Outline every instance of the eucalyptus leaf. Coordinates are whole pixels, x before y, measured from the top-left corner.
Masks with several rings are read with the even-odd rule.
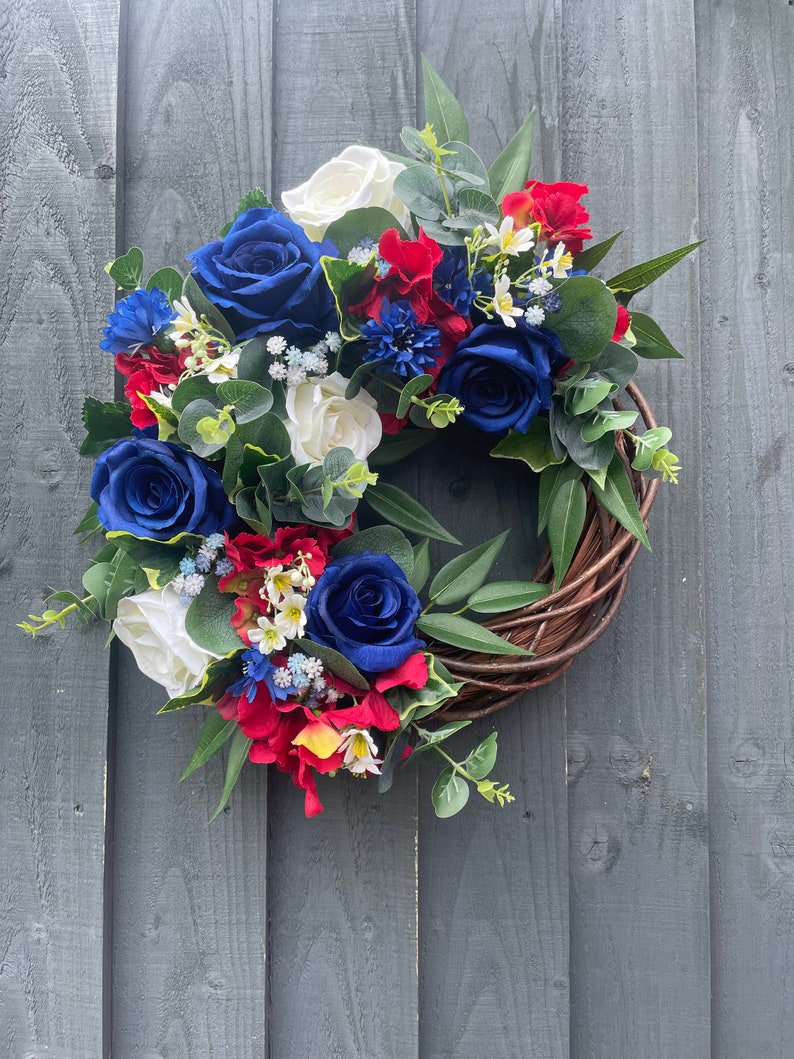
[[[410,542],[400,530],[392,526],[381,525],[361,530],[337,543],[332,550],[333,557],[337,558],[348,555],[361,554],[366,551],[376,554],[384,554],[393,559],[410,580],[414,567],[414,553]]]
[[[216,578],[207,577],[201,593],[193,599],[187,610],[185,617],[185,631],[198,646],[212,653],[225,656],[240,649],[242,641],[231,624],[231,618],[236,613],[233,597],[218,590]]]
[[[400,393],[398,406],[396,414],[398,418],[402,419],[407,415],[412,403],[412,397],[417,396],[426,391],[433,382],[433,377],[428,374],[421,374],[409,380],[405,385]]]
[[[435,171],[423,165],[407,168],[398,173],[394,180],[393,186],[394,192],[413,214],[423,220],[435,220],[445,214],[445,201],[441,181]]]
[[[150,278],[147,284],[147,291],[158,289],[163,291],[171,304],[181,297],[184,281],[183,276],[175,269],[171,267],[165,267],[156,271]]]
[[[124,254],[105,266],[105,271],[119,288],[129,291],[133,291],[140,288],[143,271],[144,259],[143,251],[138,247],[132,247]]]
[[[255,382],[243,380],[229,380],[217,385],[217,394],[224,405],[234,405],[234,418],[239,425],[256,419],[271,409],[273,402],[273,396],[271,391]]]
[[[559,288],[562,304],[560,310],[553,314],[547,314],[544,326],[553,331],[559,337],[566,355],[578,363],[591,362],[599,355],[609,342],[615,328],[617,313],[617,304],[613,294],[600,280],[590,276],[575,276],[561,283]]]
[[[464,769],[477,780],[483,779],[489,775],[496,762],[498,733],[494,731],[473,750],[467,756],[463,764]]]
[[[436,815],[440,818],[448,818],[460,812],[465,806],[469,798],[470,790],[467,782],[455,772],[451,765],[441,773],[432,790],[431,795],[432,802]]]

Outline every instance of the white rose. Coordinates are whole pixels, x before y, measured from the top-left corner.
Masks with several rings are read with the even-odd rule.
[[[393,194],[394,177],[405,168],[401,163],[389,161],[378,149],[356,145],[348,147],[339,155],[320,167],[310,179],[295,189],[283,192],[282,200],[291,219],[302,227],[310,239],[321,242],[329,225],[352,209],[373,206],[382,207],[392,214],[404,227],[409,223],[410,216],[406,206]]]
[[[206,651],[197,645],[185,631],[185,617],[188,609],[180,603],[179,596],[173,588],[169,586],[161,590],[150,589],[135,595],[123,598],[118,602],[117,617],[113,623],[115,634],[132,652],[139,668],[145,675],[166,688],[171,698],[182,694],[199,684],[207,665],[212,661],[223,656]]]
[[[343,397],[349,381],[337,372],[322,379],[310,379],[288,389],[286,399],[287,421],[285,425],[290,436],[292,454],[298,464],[321,465],[326,454],[333,448],[345,447],[351,450],[358,459],[363,461],[380,444],[382,429],[376,402],[364,389],[351,401]]]

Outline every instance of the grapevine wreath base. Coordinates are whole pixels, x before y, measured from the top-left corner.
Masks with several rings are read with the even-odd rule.
[[[530,651],[533,657],[497,657],[449,648],[442,644],[433,644],[433,652],[465,686],[439,710],[446,720],[472,720],[493,714],[536,688],[546,685],[562,675],[588,646],[598,639],[616,616],[625,595],[629,571],[642,543],[620,526],[596,500],[590,490],[585,525],[577,551],[562,586],[544,598],[524,608],[484,622],[487,628]],[[618,450],[630,474],[643,523],[647,527],[651,508],[659,488],[660,479],[648,480],[630,467],[631,454],[621,445]],[[650,408],[635,384],[628,384],[627,391],[649,430],[657,425]],[[547,546],[530,580],[547,584],[554,578],[550,552]]]
[[[631,564],[647,538],[648,517],[660,480],[677,481],[678,461],[633,380],[642,362],[681,357],[657,323],[628,303],[699,245],[685,246],[606,278],[599,269],[618,235],[593,244],[583,184],[529,180],[534,116],[530,115],[489,168],[471,147],[465,113],[437,73],[424,62],[426,127],[401,130],[402,156],[351,145],[274,205],[260,188],[249,192],[215,238],[189,254],[184,273],[166,265],[147,275],[142,250],[134,247],[106,267],[123,296],[109,315],[100,348],[124,378],[124,401],[85,400],[83,455],[95,458],[89,508],[76,531],[100,543],[82,578],[84,593],[54,591],[43,614],[21,624],[32,635],[51,625],[105,618],[144,672],[168,691],[163,713],[198,707],[207,715],[185,777],[223,750],[227,771],[218,813],[226,803],[245,763],[274,765],[304,791],[306,815],[321,813],[318,778],[374,775],[384,793],[400,771],[422,762],[442,769],[431,794],[436,814],[449,817],[464,807],[472,790],[499,806],[513,801],[508,785],[494,781],[497,732],[461,753],[449,741],[459,730],[556,678],[604,631],[621,605]],[[462,547],[429,510],[380,474],[401,459],[416,461],[445,435],[463,463],[466,435],[496,458],[512,460],[528,490],[538,485],[538,530],[549,543],[531,580],[494,580],[492,574],[508,529],[431,570],[431,540]]]

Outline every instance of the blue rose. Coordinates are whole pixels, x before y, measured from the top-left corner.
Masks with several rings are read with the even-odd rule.
[[[423,649],[425,644],[414,636],[414,626],[421,609],[420,601],[400,567],[387,555],[366,552],[339,558],[330,562],[308,596],[305,610],[307,615],[306,633],[308,637],[341,653],[366,675],[382,672],[400,665],[412,654]]]
[[[567,361],[557,335],[546,329],[532,326],[519,319],[516,327],[488,324],[479,325],[455,350],[438,377],[438,390],[458,398],[465,408],[462,416],[484,432],[505,434],[510,428],[524,434],[538,412],[549,409],[555,375]]]
[[[97,518],[107,530],[128,532],[138,537],[165,540],[184,532],[208,535],[232,526],[236,520],[235,512],[228,501],[219,475],[198,457],[174,444],[144,437],[119,441],[98,457],[91,484],[91,495],[98,505]]]
[[[290,344],[311,345],[339,326],[334,301],[320,264],[321,255],[335,255],[336,249],[331,242],[313,243],[298,225],[273,208],[253,208],[240,215],[224,239],[209,243],[188,255],[196,282],[211,301],[219,307],[241,342],[261,333],[282,335]]]
[[[162,335],[176,315],[169,303],[166,294],[157,287],[148,291],[141,289],[135,291],[117,303],[113,312],[108,315],[103,339],[99,344],[101,349],[112,354],[133,352],[143,345],[153,344],[158,337]]]

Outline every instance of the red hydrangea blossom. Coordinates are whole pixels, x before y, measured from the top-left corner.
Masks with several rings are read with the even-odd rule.
[[[530,181],[525,185],[526,191],[511,193],[505,196],[502,202],[502,211],[505,216],[512,216],[517,229],[526,227],[532,223],[540,223],[540,236],[551,248],[563,241],[567,251],[574,255],[582,252],[584,240],[592,239],[592,232],[588,226],[589,214],[579,200],[589,190],[586,185],[564,182],[546,184],[539,181]]]
[[[164,353],[154,346],[145,346],[133,353],[118,353],[115,358],[115,365],[118,371],[127,378],[124,391],[132,406],[131,421],[135,427],[144,428],[157,423],[157,417],[146,405],[141,395],[148,395],[166,386],[176,386],[184,369],[188,351],[178,354]]]
[[[305,792],[305,814],[312,817],[324,810],[317,794],[315,775],[336,771],[344,765],[344,753],[337,748],[342,742],[341,734],[346,728],[375,729],[384,732],[397,730],[400,723],[399,715],[382,692],[397,686],[420,688],[426,684],[428,676],[424,655],[418,652],[399,667],[378,675],[366,691],[359,690],[327,672],[326,677],[333,694],[324,699],[323,694],[318,695],[311,708],[296,698],[275,702],[264,683],[260,683],[252,702],[244,694],[238,697],[227,694],[218,702],[218,709],[224,719],[236,721],[242,733],[253,740],[248,757],[254,763],[273,764],[281,771],[292,775],[293,783]],[[274,655],[272,661],[277,666],[286,665],[286,655]],[[319,755],[311,747],[320,748],[326,741],[330,750]]]

